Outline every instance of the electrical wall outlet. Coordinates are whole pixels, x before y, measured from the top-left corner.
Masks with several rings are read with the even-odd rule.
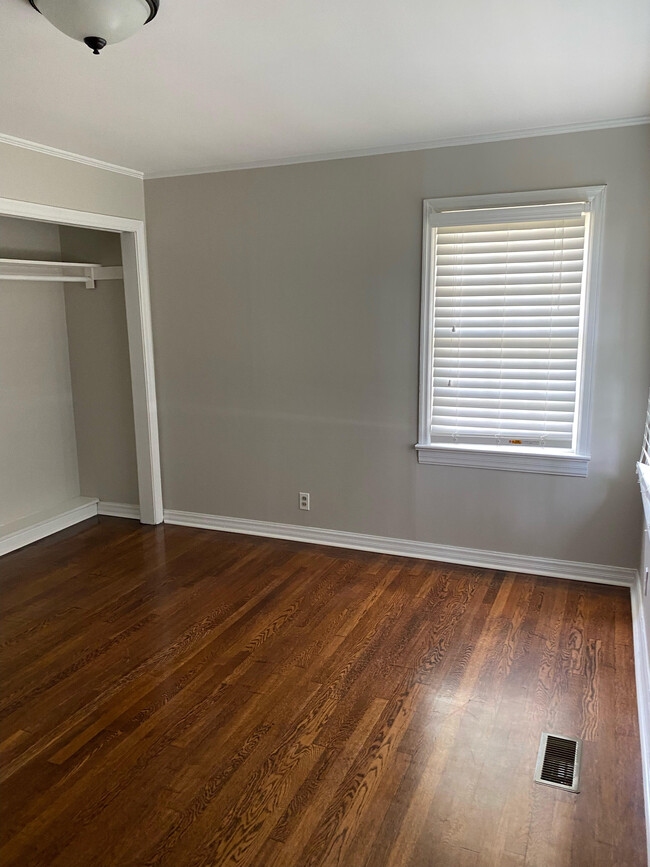
[[[310,510],[310,494],[305,492],[299,492],[299,508],[302,510]]]

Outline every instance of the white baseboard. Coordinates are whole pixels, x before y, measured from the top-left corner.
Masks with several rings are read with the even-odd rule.
[[[641,579],[638,574],[631,588],[631,600],[633,631],[635,671],[642,763],[644,796],[646,823],[646,829],[650,831],[650,660],[643,603],[643,593],[641,585]],[[647,863],[650,864],[650,835],[646,834],[647,842]]]
[[[98,504],[98,514],[104,516],[108,516],[130,518],[140,520],[140,507],[137,505],[100,501]]]
[[[632,586],[636,573],[636,569],[561,560],[458,547],[439,544],[294,525],[234,518],[174,510],[165,510],[164,519],[166,523],[298,541],[309,543],[377,552],[481,567],[599,583]]]
[[[82,521],[97,515],[97,498],[78,497],[48,509],[31,515],[0,527],[0,556],[25,546]]]

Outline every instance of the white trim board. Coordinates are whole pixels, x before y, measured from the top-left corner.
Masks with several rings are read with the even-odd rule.
[[[312,527],[252,520],[174,510],[164,510],[165,523],[208,529],[298,541],[329,546],[347,548],[494,569],[598,583],[631,586],[637,573],[635,569],[529,556],[385,537]]]
[[[582,477],[587,477],[588,473],[589,455],[575,454],[555,454],[549,451],[545,454],[538,451],[534,453],[523,450],[515,451],[515,447],[509,451],[505,448],[501,451],[487,447],[483,449],[469,446],[449,444],[418,444],[415,447],[419,464],[428,465],[447,465],[511,471]]]
[[[647,833],[650,829],[650,661],[644,613],[641,579],[638,573],[631,587],[631,601],[637,698],[642,765],[646,828]],[[650,834],[646,833],[647,843],[647,863],[650,864]]]
[[[0,527],[0,556],[23,547],[97,515],[120,517],[140,520],[140,507],[136,505],[99,501],[95,498],[77,497],[46,510],[25,517]]]
[[[240,163],[223,163],[191,169],[165,170],[143,174],[146,180],[272,167],[398,153],[510,140],[640,125],[650,123],[650,116],[639,116],[590,122],[543,127],[526,128],[478,135],[469,135],[409,143],[365,148],[336,152],[306,154]]]
[[[144,177],[143,172],[130,168],[121,166],[79,154],[6,134],[0,133],[0,143],[2,143],[83,164],[96,168],[141,179]]]
[[[0,527],[0,555],[4,555],[97,515],[97,498],[77,497],[49,509],[38,512]]]
[[[127,504],[104,501],[99,501],[97,511],[100,516],[107,516],[120,517],[140,520],[140,509],[139,505]]]

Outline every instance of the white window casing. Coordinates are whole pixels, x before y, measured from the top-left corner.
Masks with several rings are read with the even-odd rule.
[[[586,476],[590,454],[590,426],[597,304],[606,188],[601,186],[424,201],[419,440],[416,446],[419,462],[582,476]]]

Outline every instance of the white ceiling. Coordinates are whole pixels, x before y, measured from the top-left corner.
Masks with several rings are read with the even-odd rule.
[[[273,0],[162,0],[158,17],[128,41],[108,48],[98,57],[56,30],[24,0],[0,0],[0,132],[151,173],[161,173],[372,149],[389,149],[420,142],[647,116],[650,106],[650,3],[646,0]]]

